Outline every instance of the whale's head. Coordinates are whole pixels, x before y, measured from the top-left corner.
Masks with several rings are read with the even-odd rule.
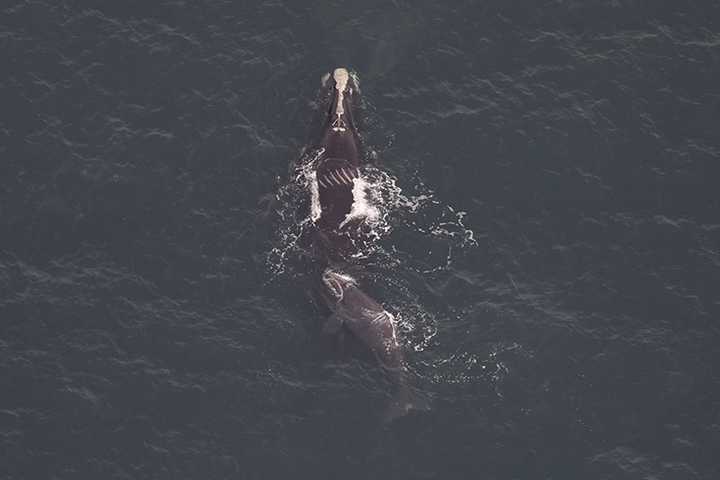
[[[336,302],[340,302],[343,298],[346,290],[357,285],[357,282],[350,276],[327,268],[322,275],[322,282],[327,292]]]

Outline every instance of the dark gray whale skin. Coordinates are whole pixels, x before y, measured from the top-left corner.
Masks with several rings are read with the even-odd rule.
[[[321,213],[310,236],[314,261],[312,267],[315,287],[314,300],[329,315],[323,327],[323,333],[330,335],[341,334],[346,331],[372,352],[382,367],[387,371],[395,386],[393,398],[384,415],[386,421],[403,415],[420,404],[412,395],[408,383],[402,348],[398,340],[393,316],[361,289],[356,279],[345,273],[347,256],[353,253],[356,239],[353,235],[353,229],[345,227],[344,222],[353,205],[353,190],[362,160],[360,139],[353,114],[355,107],[359,105],[359,93],[355,82],[345,69],[338,68],[328,77],[323,86],[329,89],[328,104],[315,148],[322,152],[316,161],[315,169]]]
[[[376,301],[360,289],[354,278],[329,268],[322,274],[322,282],[324,289],[321,294],[325,304],[331,312],[323,328],[324,334],[336,334],[345,328],[356,338],[371,350],[380,364],[390,375],[395,386],[393,397],[382,416],[386,422],[405,414],[412,409],[425,408],[419,400],[415,398],[409,386],[402,348],[398,340],[393,316]]]
[[[392,315],[388,312],[377,302],[360,289],[354,279],[347,275],[328,269],[323,273],[322,279],[325,289],[323,293],[326,304],[332,312],[323,329],[324,333],[337,333],[342,327],[346,327],[352,334],[370,348],[380,363],[386,368],[393,371],[400,371],[403,367],[403,356],[397,338]]]

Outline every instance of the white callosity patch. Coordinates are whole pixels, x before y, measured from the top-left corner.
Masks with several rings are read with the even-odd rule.
[[[336,83],[336,89],[342,92],[345,90],[349,77],[349,72],[344,68],[336,68],[333,73],[333,77]]]
[[[333,280],[345,286],[356,286],[357,282],[354,278],[349,275],[335,271],[327,268],[323,274],[323,279]]]
[[[349,74],[347,70],[343,68],[336,68],[333,73],[333,77],[336,83],[335,87],[338,92],[338,96],[335,113],[336,117],[333,123],[333,130],[339,132],[345,132],[346,128],[344,122],[341,120],[344,113],[344,108],[343,103],[349,77]]]
[[[349,287],[356,287],[357,283],[355,279],[348,275],[330,269],[326,269],[323,274],[322,279],[324,284],[333,295],[337,301],[341,301],[344,296],[344,291]]]
[[[344,296],[344,291],[342,286],[336,279],[332,278],[324,278],[324,282],[326,286],[331,292],[337,301],[341,301]]]

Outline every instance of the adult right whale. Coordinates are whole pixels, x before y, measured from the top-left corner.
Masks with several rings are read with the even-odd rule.
[[[333,71],[332,78],[324,77],[324,84],[333,81],[331,97],[317,147],[324,151],[315,165],[316,179],[319,196],[320,215],[316,224],[323,230],[330,231],[340,229],[351,210],[354,199],[353,192],[355,181],[360,175],[361,158],[360,137],[354,119],[353,110],[359,103],[359,89],[345,68],[337,68]]]
[[[361,289],[357,280],[343,271],[342,257],[348,254],[348,236],[353,234],[353,229],[344,229],[353,210],[357,183],[361,181],[361,142],[352,110],[359,104],[359,92],[354,80],[345,68],[336,68],[331,75],[325,76],[323,84],[332,88],[322,129],[316,147],[322,152],[313,164],[320,211],[315,220],[314,250],[322,250],[318,257],[322,263],[320,270],[319,294],[320,302],[330,314],[322,329],[325,334],[336,334],[347,330],[374,354],[379,363],[392,378],[395,390],[390,403],[384,415],[386,421],[408,413],[411,409],[423,409],[427,407],[426,402],[414,394],[408,382],[408,374],[401,345],[398,341],[394,317],[380,304]]]

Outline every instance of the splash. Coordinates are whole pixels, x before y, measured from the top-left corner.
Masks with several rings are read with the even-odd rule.
[[[379,208],[368,200],[368,193],[372,192],[372,188],[362,176],[354,179],[352,192],[353,198],[353,203],[350,211],[343,222],[340,224],[339,229],[343,228],[352,222],[357,221],[366,222],[371,224],[377,221],[379,214]]]
[[[324,152],[324,148],[304,152],[296,163],[289,182],[279,188],[275,196],[278,206],[275,212],[277,216],[278,227],[270,250],[267,254],[265,262],[270,275],[269,282],[286,273],[293,260],[302,257],[304,253],[299,242],[304,232],[308,230],[320,216],[320,210],[319,193],[315,169],[318,161]]]
[[[478,352],[459,350],[445,358],[435,362],[432,366],[433,374],[429,376],[438,384],[462,384],[466,385],[477,384],[484,384],[489,386],[498,398],[504,398],[504,386],[506,379],[514,373],[511,364],[515,364],[530,361],[534,358],[534,352],[517,342],[496,342],[488,346],[488,351]]]
[[[435,318],[428,312],[421,307],[417,302],[413,304],[405,304],[400,306],[399,312],[396,316],[396,324],[403,340],[404,345],[416,352],[422,352],[428,349],[431,345],[438,333],[437,322]]]
[[[474,232],[465,223],[466,213],[444,204],[435,198],[434,192],[415,177],[406,192],[400,185],[398,178],[388,172],[371,165],[361,167],[359,177],[353,180],[353,193],[354,201],[350,212],[341,224],[340,230],[346,232],[354,246],[355,252],[350,257],[356,260],[381,256],[383,265],[393,263],[391,257],[396,247],[390,242],[383,242],[397,227],[412,231],[417,235],[445,241],[448,245],[446,262],[424,272],[438,271],[450,267],[453,250],[470,248],[477,245]],[[296,164],[289,183],[281,187],[276,195],[279,206],[277,213],[280,224],[272,248],[267,257],[267,263],[270,274],[275,277],[291,269],[293,261],[304,255],[304,251],[298,242],[320,217],[321,213],[318,184],[316,176],[317,163],[325,150],[321,148],[305,153]]]

